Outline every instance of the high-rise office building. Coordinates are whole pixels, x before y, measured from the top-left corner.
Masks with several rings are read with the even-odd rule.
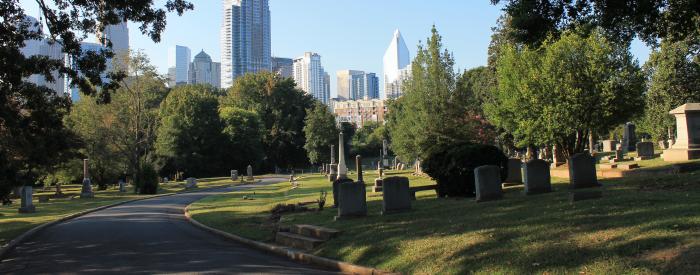
[[[170,87],[175,87],[175,86],[189,83],[190,71],[189,73],[190,68],[191,52],[189,48],[184,46],[177,45],[168,49],[168,65],[169,83],[168,81]]]
[[[379,90],[378,79],[374,73],[367,73],[357,70],[342,70],[337,72],[337,88],[338,100],[374,99],[379,97]]]
[[[202,50],[202,51],[195,56],[193,61],[190,64],[190,68],[189,72],[190,74],[188,83],[193,84],[209,84],[215,87],[220,88],[220,63],[216,62],[212,62],[211,57]]]
[[[221,29],[221,38],[222,63],[221,84],[224,89],[231,86],[236,78],[250,72],[271,71],[271,38],[269,0],[223,0],[223,21]]]
[[[327,89],[326,78],[326,73],[321,64],[321,56],[316,53],[307,52],[301,57],[295,58],[293,62],[293,76],[298,88],[300,88],[320,101],[327,104],[329,101],[330,95],[329,86]]]
[[[129,33],[127,21],[122,23],[113,25],[106,26],[103,32],[97,32],[97,43],[99,43],[106,47],[111,41],[111,43],[113,52],[118,55],[121,54],[127,54],[129,49]]]
[[[79,88],[71,84],[72,79],[70,77],[66,76],[64,80],[64,92],[70,95],[72,101],[76,102],[80,100],[81,96]],[[80,44],[83,54],[90,51],[98,53],[102,51],[107,49],[107,47],[99,43],[81,42]],[[64,59],[66,66],[71,66],[75,69],[77,69],[76,61],[71,57],[66,54]],[[106,64],[107,70],[110,70],[112,67],[112,59],[107,59]],[[105,82],[109,81],[106,72],[102,72],[101,77],[102,81]]]
[[[292,78],[293,76],[293,59],[290,58],[272,57],[272,71],[281,77],[286,78]]]
[[[43,37],[39,39],[26,40],[24,41],[25,45],[19,50],[25,57],[38,56],[44,56],[54,60],[64,60],[64,54],[62,51],[62,46],[58,43],[53,43],[49,41],[49,39]],[[54,91],[58,94],[64,94],[64,77],[56,71],[52,73],[53,81],[48,81],[42,74],[35,74],[26,78],[27,81],[38,86],[44,86]],[[30,31],[40,33],[42,32],[42,25],[36,18],[26,15],[25,20],[30,27]]]
[[[323,92],[325,99],[324,103],[330,106],[331,102],[330,97],[330,75],[326,72],[324,70],[324,76],[323,81],[324,79],[323,86]]]
[[[397,98],[402,95],[402,83],[410,74],[410,58],[408,49],[398,29],[394,33],[391,42],[384,55],[383,60],[384,94],[386,98]]]

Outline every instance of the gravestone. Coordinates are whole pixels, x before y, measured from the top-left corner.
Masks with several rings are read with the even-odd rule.
[[[654,144],[651,142],[639,142],[636,144],[637,156],[634,160],[641,160],[652,159],[654,156]]]
[[[389,177],[384,180],[383,193],[382,214],[389,214],[411,210],[411,195],[409,189],[409,179],[406,177]]]
[[[231,170],[230,172],[231,180],[234,181],[238,180],[238,171],[236,170]]]
[[[507,177],[505,181],[507,183],[514,183],[518,184],[522,183],[522,179],[521,168],[522,163],[520,159],[512,158],[511,157],[508,161],[508,172]]]
[[[615,152],[615,157],[609,162],[613,163],[625,161],[624,154],[622,148],[618,148]]]
[[[595,159],[587,153],[579,153],[572,156],[569,160],[569,169],[570,187],[573,189],[596,187],[600,185],[597,180]]]
[[[525,195],[529,195],[552,192],[551,184],[550,169],[549,165],[546,161],[542,160],[530,160],[522,165],[523,180],[525,185]]]
[[[663,159],[666,161],[685,161],[700,158],[700,103],[687,103],[669,112],[671,114],[675,116],[676,122],[676,130],[677,134],[675,138],[675,142],[669,142],[670,149],[664,150],[663,155]],[[671,136],[669,132],[669,137]]]
[[[338,208],[338,216],[335,217],[336,220],[345,218],[367,216],[366,189],[364,184],[350,181],[348,182],[343,182],[339,184],[339,193],[338,197],[339,201]]]
[[[335,179],[343,179],[347,178],[347,172],[348,172],[345,160],[344,143],[344,135],[341,131],[339,134],[339,149],[338,154],[339,160],[337,168],[337,178]]]
[[[388,152],[388,143],[386,139],[385,138],[382,142],[382,146],[381,163],[382,167],[389,167]]]
[[[328,177],[331,182],[335,181],[337,178],[337,164],[330,164],[330,170],[329,175]]]
[[[196,188],[197,186],[197,179],[192,177],[186,179],[186,183],[185,188],[187,189]]]
[[[476,201],[479,202],[501,199],[502,197],[502,190],[500,172],[500,167],[493,165],[485,165],[477,167],[474,171],[476,192]]]
[[[628,152],[635,151],[636,149],[636,131],[635,133],[636,128],[634,124],[630,122],[628,122],[624,125],[623,138],[622,144],[623,146],[623,150],[624,152]]]
[[[88,159],[84,159],[83,161],[83,165],[84,179],[83,179],[81,191],[80,198],[94,198],[94,192],[93,192],[90,178],[88,168]]]
[[[357,155],[356,158],[356,163],[357,177],[357,181],[360,183],[364,184],[363,176],[362,165],[361,155]]]
[[[372,187],[372,191],[375,193],[378,192],[382,192],[383,188],[383,168],[379,167],[378,170],[379,177],[375,179],[373,189]]]
[[[418,175],[422,175],[423,173],[422,166],[420,159],[416,159],[414,166],[414,174]]]
[[[602,142],[603,148],[603,152],[612,152],[616,150],[617,141],[613,140],[603,140]]]
[[[335,164],[336,163],[335,154],[335,146],[333,145],[331,145],[331,164]]]
[[[119,192],[123,193],[127,192],[126,184],[124,180],[120,179],[118,182],[119,188]]]
[[[246,180],[250,181],[254,181],[252,166],[250,165],[248,165],[247,168],[247,178]]]
[[[33,190],[32,186],[23,186],[21,192],[20,191],[20,196],[21,202],[20,207],[18,210],[19,213],[33,213],[36,211],[35,207],[32,202]]]
[[[334,205],[333,207],[338,207],[340,203],[339,197],[340,191],[340,185],[347,182],[352,183],[352,179],[346,178],[344,179],[337,179],[333,181],[332,186],[333,193]]]

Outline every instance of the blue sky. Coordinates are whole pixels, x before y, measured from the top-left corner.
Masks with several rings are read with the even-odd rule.
[[[465,1],[441,0],[270,0],[272,28],[272,51],[274,56],[294,58],[308,51],[318,52],[322,57],[322,64],[331,77],[331,97],[335,96],[336,85],[335,76],[336,71],[346,69],[364,70],[381,76],[383,55],[395,29],[399,28],[413,58],[419,40],[424,41],[429,36],[431,27],[434,23],[443,37],[443,45],[455,54],[456,69],[462,70],[486,64],[488,46],[492,28],[501,13],[500,7],[490,5],[490,0],[471,0]],[[220,61],[219,33],[222,15],[222,0],[190,0],[196,7],[179,18],[176,14],[169,14],[167,28],[163,34],[161,43],[157,44],[141,34],[136,24],[129,24],[131,49],[143,49],[161,73],[167,73],[167,48],[177,44],[190,47],[193,56],[202,49],[210,55],[214,61]],[[642,43],[634,42],[631,50],[641,64],[647,60],[649,51]],[[36,3],[31,0],[19,0],[29,15],[38,15]],[[155,0],[157,5],[162,6],[165,1]]]

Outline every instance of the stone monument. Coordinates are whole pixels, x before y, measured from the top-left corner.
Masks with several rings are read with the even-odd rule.
[[[388,143],[386,139],[385,138],[382,142],[382,146],[381,163],[383,168],[389,166],[388,153]]]
[[[645,141],[641,142],[638,142],[636,145],[637,157],[634,159],[637,161],[651,159],[654,157],[654,143],[652,142]]]
[[[337,178],[335,179],[346,179],[347,177],[347,168],[345,160],[344,151],[344,139],[343,134],[341,131],[339,134],[339,145],[338,156],[339,158],[337,170]]]
[[[94,198],[94,191],[93,193],[88,167],[88,159],[84,159],[83,162],[83,166],[84,178],[82,183],[82,187],[81,191],[80,198]]]
[[[254,181],[253,172],[252,166],[250,165],[248,165],[247,168],[247,178],[246,180],[250,181]]]
[[[502,197],[502,186],[500,174],[500,167],[493,165],[486,165],[475,168],[474,172],[475,180],[476,201],[479,202],[501,199]]]
[[[359,217],[367,215],[366,190],[365,185],[356,183],[349,179],[348,178],[335,180],[338,182],[338,202],[337,206],[338,210],[338,214],[335,218],[336,220],[351,217]]]
[[[238,180],[238,171],[236,170],[231,170],[230,172],[231,180],[234,181]]]
[[[518,184],[522,183],[522,179],[521,168],[522,163],[520,159],[514,158],[510,158],[508,161],[508,172],[507,177],[505,181],[506,183],[517,184]]]
[[[357,155],[356,158],[356,162],[357,178],[357,182],[362,184],[364,185],[363,175],[362,164],[362,160],[361,155]]]
[[[522,169],[524,185],[525,194],[528,195],[552,192],[551,183],[550,168],[547,162],[543,160],[530,160],[522,165]]]
[[[624,152],[631,152],[636,150],[636,131],[635,133],[636,128],[634,124],[630,122],[627,122],[624,126],[623,136],[623,140],[622,142],[623,148],[622,148]]]
[[[126,183],[123,179],[119,179],[118,183],[119,187],[119,192],[123,193],[127,192]]]
[[[331,182],[335,181],[335,180],[337,177],[337,164],[329,164],[329,172],[328,177]]]
[[[597,180],[596,167],[596,163],[595,158],[591,157],[588,153],[579,153],[572,156],[569,160],[569,169],[570,187],[573,189],[583,188],[594,187],[600,186]]]
[[[378,171],[379,177],[375,179],[374,184],[375,185],[372,188],[373,193],[382,192],[383,188],[383,168],[381,167],[381,163],[378,163]]]
[[[32,186],[23,186],[20,192],[20,196],[21,202],[20,207],[18,210],[19,213],[33,213],[36,211],[35,206],[34,206],[32,201],[33,197],[33,190]]]
[[[411,195],[409,189],[409,179],[406,177],[389,177],[384,180],[384,186],[382,206],[382,215],[406,211],[411,210]]]
[[[675,116],[676,122],[676,133],[675,143],[671,144],[669,149],[663,151],[663,159],[666,161],[685,161],[700,158],[700,103],[687,103],[669,112],[671,114]]]

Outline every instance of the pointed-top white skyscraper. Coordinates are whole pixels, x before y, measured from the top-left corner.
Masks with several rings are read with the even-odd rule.
[[[383,58],[384,93],[386,98],[397,98],[402,94],[401,85],[406,76],[407,76],[410,69],[410,57],[408,49],[401,35],[400,31],[397,28],[394,33],[391,41],[387,49]]]

